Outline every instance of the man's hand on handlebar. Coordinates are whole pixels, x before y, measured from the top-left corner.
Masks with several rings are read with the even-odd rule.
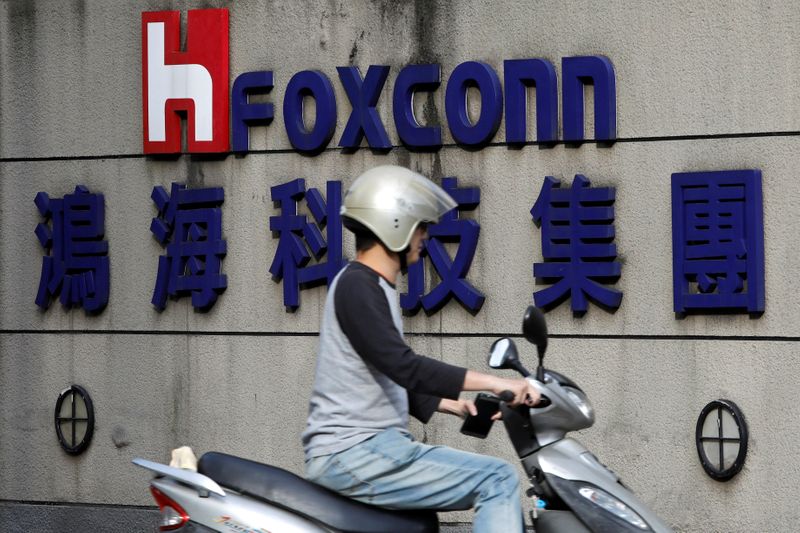
[[[524,404],[529,406],[533,406],[538,402],[540,395],[538,391],[532,386],[528,380],[524,378],[514,379],[498,378],[498,383],[492,388],[492,392],[499,396],[505,391],[509,391],[514,395],[513,399],[507,402],[512,407]]]
[[[470,370],[466,372],[464,384],[461,390],[472,391],[489,391],[500,397],[504,396],[503,392],[510,393],[513,397],[507,400],[503,398],[511,407],[525,404],[533,407],[539,400],[540,395],[534,387],[524,378],[510,379],[501,377],[491,374],[486,374]],[[495,419],[500,418],[496,414]]]

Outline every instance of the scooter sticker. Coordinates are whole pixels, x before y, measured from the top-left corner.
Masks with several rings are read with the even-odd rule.
[[[220,516],[214,520],[216,524],[221,524],[227,527],[230,531],[234,531],[238,533],[271,533],[270,531],[262,528],[255,529],[247,526],[233,519],[229,516]]]

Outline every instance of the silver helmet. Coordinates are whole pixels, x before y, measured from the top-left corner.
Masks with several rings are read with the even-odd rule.
[[[384,165],[370,169],[357,178],[346,192],[340,213],[344,217],[354,220],[367,228],[391,251],[400,252],[408,246],[415,230],[420,223],[435,223],[447,212],[455,208],[457,204],[450,195],[437,185],[423,176],[406,168],[390,165]]]

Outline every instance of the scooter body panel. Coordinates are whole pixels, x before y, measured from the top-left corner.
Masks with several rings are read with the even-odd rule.
[[[564,480],[587,483],[601,489],[621,501],[640,516],[655,533],[666,533],[672,531],[666,524],[629,490],[621,484],[618,475],[600,463],[594,455],[575,439],[566,438],[542,448],[535,453],[523,459],[523,464],[528,474],[537,469],[544,473],[546,478],[552,476]],[[563,485],[551,487],[564,497],[563,491],[572,490],[577,493],[577,484]],[[587,523],[591,523],[592,517],[583,517],[580,507],[573,507],[573,511]],[[632,527],[630,531],[646,531]]]
[[[227,490],[224,497],[210,492],[207,497],[201,497],[196,490],[167,478],[151,480],[152,485],[182,506],[192,521],[217,531],[224,532],[251,533],[331,533],[331,530],[322,527],[298,515],[253,499],[242,496]]]
[[[132,462],[136,465],[151,471],[158,476],[164,476],[173,479],[196,489],[202,493],[214,493],[221,496],[225,496],[224,490],[212,479],[195,471],[171,466],[139,458],[135,458]]]

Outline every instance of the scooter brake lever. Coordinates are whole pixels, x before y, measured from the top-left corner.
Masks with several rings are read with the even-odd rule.
[[[535,408],[544,408],[549,406],[553,403],[552,402],[546,395],[541,395],[538,402],[532,407]]]

